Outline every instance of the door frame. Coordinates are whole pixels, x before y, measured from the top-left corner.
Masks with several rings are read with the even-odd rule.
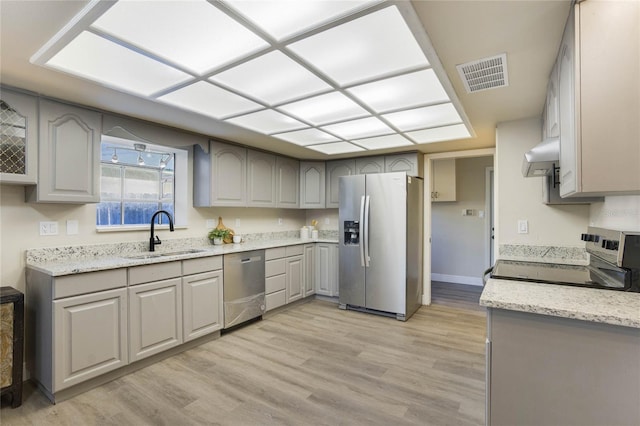
[[[485,267],[488,268],[492,266],[495,259],[495,232],[492,232],[492,223],[495,229],[494,203],[495,205],[495,181],[494,166],[485,168],[485,241],[487,245],[487,250],[485,253]],[[494,239],[490,239],[493,233]]]
[[[431,305],[431,229],[432,221],[431,200],[432,182],[431,173],[433,165],[433,160],[442,159],[450,159],[491,156],[493,157],[494,169],[496,166],[496,148],[486,148],[462,151],[446,152],[431,154],[425,154],[424,160],[424,249],[423,272],[423,290],[422,305]],[[494,213],[496,198],[494,195]]]

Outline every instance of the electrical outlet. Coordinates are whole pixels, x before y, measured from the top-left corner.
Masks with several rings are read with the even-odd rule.
[[[528,234],[528,221],[526,220],[518,220],[518,233],[521,234]]]
[[[79,232],[79,224],[78,220],[67,220],[66,223],[66,234],[69,235],[77,235]]]
[[[58,222],[50,221],[52,222],[40,222],[39,225],[40,234],[41,236],[45,236],[58,235]]]
[[[282,218],[278,218],[278,221],[277,222],[279,226],[283,225],[283,220]]]
[[[235,221],[235,227],[237,228],[241,226],[241,222],[240,218],[236,218]]]
[[[214,219],[207,219],[206,222],[206,228],[208,229],[212,229],[216,226],[215,221]]]
[[[329,219],[328,217],[324,219],[324,224],[326,225],[330,225],[330,217]]]

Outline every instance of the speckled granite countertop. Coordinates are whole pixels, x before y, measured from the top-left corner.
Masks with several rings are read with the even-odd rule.
[[[586,288],[541,283],[496,279],[489,279],[480,298],[480,305],[486,307],[539,314],[636,328],[640,328],[640,293],[633,293]]]
[[[60,276],[104,270],[181,260],[206,257],[248,251],[311,243],[338,243],[337,239],[329,238],[321,238],[316,240],[295,238],[284,238],[282,239],[247,241],[239,244],[210,245],[195,245],[191,244],[187,247],[175,247],[159,248],[154,252],[143,252],[134,248],[130,245],[124,245],[120,251],[104,250],[98,246],[92,250],[85,247],[70,247],[35,250],[27,255],[27,268],[38,270],[52,276]],[[186,253],[171,255],[167,254],[183,251],[187,251]],[[154,257],[136,258],[136,256],[149,256],[147,255],[158,256]]]

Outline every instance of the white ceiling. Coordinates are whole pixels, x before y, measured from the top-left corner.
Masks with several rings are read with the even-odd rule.
[[[455,0],[421,1],[414,0],[412,3],[427,33],[476,133],[476,137],[471,139],[416,145],[417,150],[428,153],[491,147],[495,146],[495,123],[540,115],[543,108],[547,81],[557,52],[565,22],[569,12],[570,0],[540,1],[513,0],[503,1],[459,1]],[[29,58],[68,22],[88,2],[83,0],[48,1],[0,0],[0,83],[101,109],[120,113],[200,133],[305,159],[326,159],[326,155],[200,115],[109,89],[96,84],[29,63]],[[456,70],[458,64],[496,55],[506,52],[509,78],[508,87],[467,94]],[[367,151],[366,155],[395,151],[389,150]],[[403,147],[395,150],[407,150]]]

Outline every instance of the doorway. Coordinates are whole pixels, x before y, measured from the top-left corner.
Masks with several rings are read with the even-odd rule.
[[[425,155],[425,206],[424,277],[423,304],[431,304],[431,280],[463,284],[481,285],[483,272],[494,255],[490,229],[493,225],[494,199],[492,180],[495,153],[495,149],[480,149],[465,151]],[[437,192],[434,187],[438,178],[432,173],[439,168],[437,160],[456,160],[456,199],[443,202],[436,201],[432,202],[432,192]],[[487,189],[487,176],[490,180]]]

